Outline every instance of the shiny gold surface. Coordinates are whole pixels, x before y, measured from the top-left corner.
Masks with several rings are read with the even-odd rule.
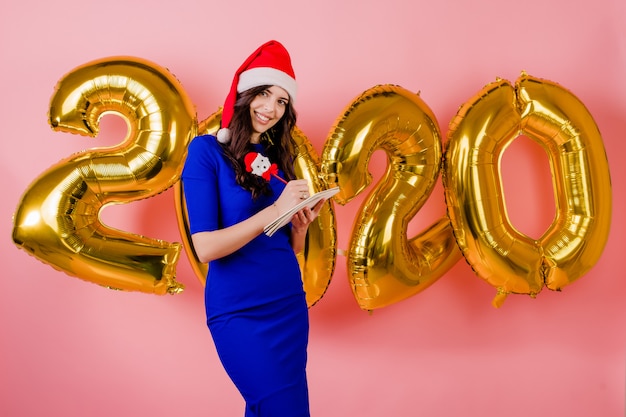
[[[196,128],[195,110],[178,81],[165,69],[141,59],[126,57],[113,57],[87,63],[66,74],[58,83],[50,102],[49,121],[53,130],[97,137],[100,118],[107,113],[113,113],[123,118],[129,127],[128,135],[119,145],[108,148],[96,148],[75,154],[59,162],[40,175],[24,193],[14,217],[13,241],[20,247],[42,261],[70,275],[111,288],[160,294],[180,292],[183,286],[175,280],[175,268],[180,252],[180,245],[125,232],[105,226],[99,219],[100,210],[107,204],[121,204],[153,196],[164,191],[178,181],[187,145]]]
[[[449,213],[459,247],[476,274],[498,289],[493,305],[500,306],[508,293],[536,295],[544,286],[557,291],[584,275],[598,260],[608,239],[611,217],[611,185],[607,159],[600,133],[590,113],[572,93],[555,83],[522,74],[514,85],[504,79],[490,83],[460,108],[450,127],[446,149],[444,171],[444,185]],[[538,142],[547,152],[552,172],[557,215],[542,237],[535,240],[515,229],[508,219],[500,174],[500,161],[505,148],[521,134]]]
[[[389,162],[384,176],[370,193],[356,215],[348,255],[348,275],[355,298],[362,309],[371,310],[386,306],[411,296],[427,288],[450,269],[461,257],[448,220],[445,216],[412,239],[407,236],[407,224],[417,213],[431,194],[439,175],[442,154],[440,130],[434,115],[418,95],[394,85],[380,85],[367,90],[349,105],[335,123],[323,150],[321,172],[326,183],[339,186],[341,191],[334,198],[343,205],[363,191],[372,180],[372,176],[368,171],[368,162],[373,152],[380,149],[386,152]]]

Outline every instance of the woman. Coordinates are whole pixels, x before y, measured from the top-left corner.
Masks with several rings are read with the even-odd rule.
[[[295,254],[303,249],[308,226],[317,216],[324,200],[311,209],[306,208],[294,215],[290,224],[269,237],[263,233],[263,228],[277,217],[308,197],[308,184],[306,180],[295,179],[293,164],[295,146],[291,134],[297,118],[292,105],[296,97],[296,82],[288,52],[279,42],[271,41],[258,48],[238,69],[223,109],[221,127],[216,136],[206,135],[195,138],[190,145],[182,177],[193,245],[200,262],[209,262],[205,293],[207,322],[223,366],[246,401],[246,416],[309,417],[309,405],[306,372],[308,333],[308,311],[299,267]],[[259,176],[246,163],[251,152],[261,154],[273,164],[275,175]]]

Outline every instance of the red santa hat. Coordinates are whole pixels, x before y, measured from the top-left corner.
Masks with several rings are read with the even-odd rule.
[[[225,101],[222,113],[221,127],[217,133],[217,139],[224,144],[230,140],[230,132],[228,127],[233,115],[237,94],[254,87],[265,85],[273,85],[281,87],[289,94],[291,101],[295,102],[297,87],[289,53],[281,43],[273,40],[264,44],[249,56],[236,72],[228,95]]]

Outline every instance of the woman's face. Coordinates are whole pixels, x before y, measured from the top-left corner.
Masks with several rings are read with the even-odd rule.
[[[284,114],[289,103],[289,95],[283,88],[276,86],[271,86],[257,95],[250,104],[250,110],[253,132],[251,143],[258,143],[261,135],[275,125],[281,118]]]

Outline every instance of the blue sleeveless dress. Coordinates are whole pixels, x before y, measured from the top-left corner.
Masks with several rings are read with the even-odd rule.
[[[308,335],[309,331],[308,310],[299,265],[290,244],[290,226],[286,225],[271,237],[261,234],[233,254],[210,262],[205,287],[205,302],[207,323],[223,366],[246,401],[245,417],[309,417],[309,404],[306,371]],[[272,177],[269,182],[274,195],[260,197],[255,201],[251,199],[251,194],[236,183],[234,170],[214,136],[206,135],[197,137],[191,142],[182,175],[182,179],[191,233],[221,229],[243,221],[273,203],[284,188],[284,183]],[[257,152],[264,153],[263,145],[255,145]]]

